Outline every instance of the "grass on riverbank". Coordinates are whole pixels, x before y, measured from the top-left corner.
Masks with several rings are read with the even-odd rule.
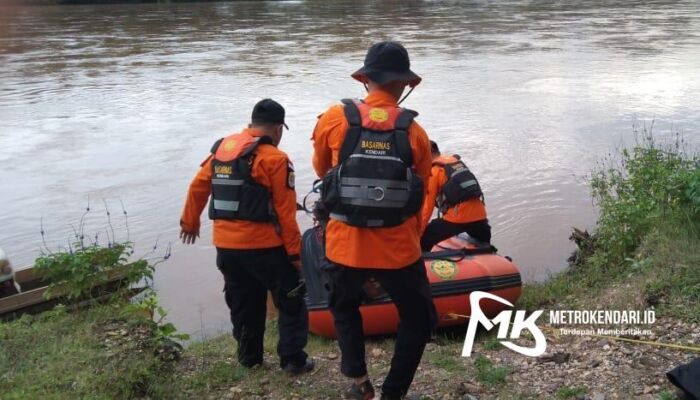
[[[542,283],[529,285],[519,304],[531,309],[551,306],[556,304],[571,307],[640,308],[655,307],[660,315],[674,317],[689,321],[700,321],[700,171],[698,158],[683,151],[683,143],[678,139],[667,145],[658,144],[650,134],[642,131],[639,143],[632,150],[624,150],[600,163],[592,174],[591,181],[594,197],[600,207],[600,214],[595,234],[579,241],[579,253],[575,262],[568,270]]]
[[[108,305],[71,313],[62,310],[0,324],[0,391],[3,399],[43,398],[48,399],[128,399],[133,398],[166,399],[335,400],[347,386],[347,380],[339,373],[339,352],[336,342],[310,335],[307,350],[314,358],[318,367],[310,374],[290,378],[279,371],[275,349],[277,333],[274,321],[269,322],[265,342],[265,366],[251,370],[240,367],[236,361],[235,344],[230,334],[192,345],[183,351],[178,361],[160,356],[154,343],[154,333],[143,316],[130,311],[123,305]],[[551,338],[549,345],[557,351],[571,351],[573,362],[564,364],[573,378],[553,385],[549,375],[562,371],[535,359],[528,360],[494,342],[491,336],[479,335],[471,358],[460,357],[464,331],[447,331],[439,334],[434,343],[428,345],[412,386],[412,392],[421,394],[420,400],[523,399],[572,399],[584,392],[590,394],[596,391],[592,382],[574,378],[583,372],[588,358],[615,356],[595,348],[603,345],[588,341],[577,346]],[[367,359],[369,372],[378,387],[388,371],[394,338],[373,338],[367,340]],[[621,382],[609,378],[603,392],[627,393]],[[661,365],[653,376],[668,370],[668,365]],[[668,387],[664,391],[669,399],[675,398]]]
[[[54,399],[85,398],[106,399],[110,398],[157,397],[165,391],[152,377],[168,371],[169,363],[158,356],[149,322],[143,314],[131,312],[123,304],[96,307],[78,312],[67,312],[62,306],[37,316],[25,316],[15,321],[0,323],[0,391],[2,399],[22,399],[37,398]]]
[[[229,335],[193,344],[182,352],[182,357],[177,361],[163,355],[155,344],[156,335],[147,317],[121,302],[75,312],[68,312],[63,307],[37,316],[27,316],[12,322],[0,323],[0,391],[3,399],[25,399],[29,398],[66,399],[82,398],[105,399],[147,398],[156,399],[335,399],[348,383],[339,372],[339,351],[336,342],[310,335],[307,350],[316,359],[317,367],[312,374],[293,378],[281,373],[274,363],[277,333],[275,323],[270,321],[265,339],[266,366],[251,370],[240,367],[236,362],[235,343]],[[510,369],[495,364],[488,358],[483,356],[467,359],[458,356],[462,345],[463,332],[444,334],[428,347],[415,382],[422,386],[424,394],[438,396],[458,392],[465,377],[472,376],[487,390],[496,393],[507,390],[504,385]],[[385,376],[390,364],[393,345],[393,338],[369,339],[367,345],[368,369],[373,377]],[[486,350],[479,339],[474,351]]]

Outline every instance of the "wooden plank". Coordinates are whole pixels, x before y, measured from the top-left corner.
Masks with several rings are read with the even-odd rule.
[[[0,299],[0,315],[16,310],[38,304],[47,301],[43,296],[48,287],[41,287],[27,292],[23,292],[18,294]]]
[[[28,267],[23,269],[15,271],[15,281],[20,287],[22,292],[25,292],[43,286],[42,279],[36,271],[34,267]]]
[[[49,286],[42,286],[37,288],[14,295],[2,298],[0,298],[0,317],[6,314],[30,312],[41,305],[50,303],[55,304],[65,299],[62,295],[56,298],[48,299],[44,298],[44,294]],[[105,291],[102,295],[114,292],[121,283],[126,278],[124,272],[117,270],[111,270],[107,272],[108,280],[96,286],[91,289],[92,295]],[[31,277],[31,272],[24,277]]]
[[[33,280],[38,278],[36,275],[35,270],[33,266],[29,266],[31,267],[22,268],[24,269],[15,270],[15,280],[20,283],[27,281]]]

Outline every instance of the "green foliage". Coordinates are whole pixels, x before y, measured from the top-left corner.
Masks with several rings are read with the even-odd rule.
[[[244,367],[238,364],[232,366],[230,362],[222,361],[215,361],[203,372],[194,374],[186,386],[199,390],[206,390],[215,387],[222,387],[234,384],[239,381],[247,375],[249,371]]]
[[[564,400],[575,398],[586,393],[588,391],[584,388],[580,387],[562,387],[557,390],[556,395],[557,399]]]
[[[696,168],[694,171],[690,171],[684,176],[683,189],[684,199],[688,206],[691,210],[694,215],[700,215],[700,169]]]
[[[93,244],[87,246],[77,243],[73,249],[45,254],[39,257],[35,263],[36,270],[49,285],[46,295],[50,297],[64,296],[71,300],[85,297],[90,295],[93,288],[105,283],[115,276],[120,275],[125,277],[124,288],[145,278],[153,279],[154,266],[142,259],[130,262],[129,257],[133,252],[133,243],[112,243],[106,247]]]
[[[618,155],[608,157],[593,172],[591,180],[592,193],[600,208],[596,237],[599,250],[604,252],[606,265],[612,267],[617,265],[628,266],[636,249],[649,230],[658,224],[676,215],[682,215],[692,223],[698,223],[700,214],[700,172],[697,159],[684,153],[679,140],[668,146],[664,147],[656,143],[650,133],[644,131],[640,142],[631,149],[624,149]]]
[[[638,250],[638,258],[642,257],[649,263],[644,273],[651,277],[642,288],[645,302],[656,307],[661,313],[674,316],[687,321],[700,321],[700,261],[700,237],[691,226],[677,222],[667,224],[662,227],[657,228],[647,236]]]
[[[672,391],[668,390],[664,390],[659,393],[659,400],[675,400],[679,399],[679,397],[675,395]]]
[[[178,341],[188,340],[190,336],[183,333],[179,333],[177,329],[172,323],[164,322],[168,312],[163,307],[159,305],[157,297],[155,293],[152,289],[148,289],[146,295],[138,302],[125,306],[125,312],[134,312],[148,315],[150,317],[145,321],[151,329],[152,334],[151,341],[156,350],[166,358],[177,359],[182,350],[182,346]]]
[[[523,288],[522,294],[518,301],[519,306],[529,311],[533,311],[550,306],[565,299],[579,288],[584,287],[582,284],[583,279],[582,277],[588,270],[579,269],[575,270],[569,270],[563,273],[549,277],[546,281],[529,283]]]
[[[453,372],[457,371],[464,370],[464,366],[458,356],[454,354],[442,354],[438,357],[435,357],[431,360],[432,364],[439,368],[449,372]]]
[[[501,347],[501,343],[497,336],[493,335],[489,335],[483,342],[483,346],[484,350],[495,350]]]
[[[581,260],[564,272],[551,277],[546,282],[527,284],[519,303],[529,310],[561,304],[575,307],[577,302],[588,306],[597,299],[600,292],[621,283],[637,287],[615,293],[615,289],[606,291],[624,304],[634,296],[667,315],[697,321],[700,317],[700,244],[700,164],[697,157],[685,153],[680,138],[669,145],[658,144],[649,133],[643,131],[643,139],[632,148],[607,157],[593,172],[591,181],[592,193],[600,208],[600,214],[595,233],[585,245]]]
[[[491,360],[483,356],[480,356],[474,360],[474,364],[476,372],[476,378],[486,386],[489,387],[493,387],[506,383],[505,379],[509,372],[510,372],[508,368],[503,366],[498,367],[494,366]]]
[[[132,285],[142,281],[152,281],[155,266],[171,257],[171,245],[167,246],[164,256],[156,258],[154,263],[145,258],[158,248],[157,240],[151,252],[140,258],[133,257],[135,244],[129,240],[129,231],[128,214],[121,203],[121,212],[126,233],[126,240],[117,241],[112,223],[112,216],[106,200],[103,199],[106,222],[109,229],[106,232],[106,244],[99,243],[99,231],[92,240],[86,239],[86,217],[91,211],[90,198],[77,226],[73,226],[73,241],[67,245],[67,249],[61,248],[58,252],[51,251],[47,245],[43,219],[41,223],[41,233],[44,250],[39,258],[35,262],[35,270],[49,287],[44,295],[48,298],[63,297],[70,301],[101,296],[107,293],[115,293],[114,298],[120,298]]]

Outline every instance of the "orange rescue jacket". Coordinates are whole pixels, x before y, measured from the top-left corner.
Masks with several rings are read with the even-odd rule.
[[[241,220],[217,219],[213,221],[213,243],[217,248],[238,249],[259,249],[283,246],[292,260],[299,257],[301,236],[296,219],[296,193],[294,187],[294,169],[286,154],[272,144],[261,144],[256,148],[252,161],[251,175],[254,181],[268,189],[272,199],[272,205],[277,218],[277,222],[256,222]],[[212,167],[212,154],[202,164],[199,171],[190,185],[185,206],[181,218],[181,229],[190,232],[198,231],[200,226],[200,216],[208,201],[211,191]],[[235,158],[251,141],[251,137],[258,137],[262,135],[260,131],[248,128],[237,135],[232,135],[224,139],[221,145],[230,158]]]
[[[348,267],[394,269],[410,265],[421,257],[420,236],[422,229],[420,212],[414,218],[410,218],[398,226],[382,228],[361,228],[350,226],[342,222],[334,220],[329,221],[326,231],[326,255],[331,261]],[[342,104],[330,108],[320,116],[312,137],[314,150],[313,166],[318,176],[322,177],[334,166],[338,164],[339,153],[348,127]],[[412,151],[414,167],[418,175],[427,183],[430,172],[431,158],[429,140],[424,130],[417,122],[413,122],[407,132]],[[388,112],[398,109],[397,103],[393,96],[383,91],[372,91],[363,102],[369,106],[383,109]]]
[[[445,172],[443,165],[453,163],[458,161],[455,157],[449,156],[440,156],[434,160],[428,185],[422,212],[422,219],[423,227],[427,226],[436,204],[436,200],[448,178]],[[466,223],[486,219],[487,215],[484,203],[478,198],[473,198],[449,208],[441,218],[449,222],[456,223]]]

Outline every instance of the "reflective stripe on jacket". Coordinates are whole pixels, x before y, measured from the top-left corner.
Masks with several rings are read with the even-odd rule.
[[[332,262],[351,267],[358,267],[392,269],[404,267],[413,263],[421,257],[420,236],[422,230],[420,213],[416,213],[415,217],[409,218],[398,226],[379,228],[362,228],[350,226],[341,222],[332,220],[328,224],[326,232],[326,244],[327,256]],[[342,104],[330,108],[319,118],[312,138],[314,147],[313,166],[318,176],[322,177],[334,166],[338,164],[340,150],[348,125]],[[430,173],[431,163],[430,146],[428,138],[422,127],[415,120],[409,127],[409,138],[413,159],[413,166],[417,174],[426,182]],[[396,99],[388,93],[380,91],[372,91],[364,100],[365,104],[375,107],[397,107]]]
[[[256,150],[256,155],[252,162],[251,175],[256,182],[269,190],[272,198],[272,205],[277,218],[277,224],[270,222],[258,222],[238,220],[213,220],[213,242],[216,247],[234,249],[257,249],[284,246],[289,256],[294,257],[299,255],[301,238],[296,219],[296,193],[290,179],[294,172],[293,167],[286,154],[271,144],[260,144]],[[199,231],[201,214],[206,206],[211,192],[212,170],[212,156],[204,162],[190,185],[185,206],[181,218],[181,227],[187,231]],[[252,129],[246,129],[240,134],[256,137],[262,136],[262,132]]]
[[[396,226],[415,215],[421,209],[424,192],[423,181],[417,176],[412,168],[413,158],[408,135],[408,130],[415,116],[414,112],[396,107],[375,107],[362,102],[345,99],[344,113],[349,126],[340,149],[339,165],[331,169],[323,179],[321,199],[325,207],[330,213],[330,218],[356,227],[373,228]]]
[[[212,166],[211,195],[209,210],[209,219],[244,220],[258,222],[277,222],[272,207],[270,192],[266,187],[257,183],[251,174],[251,166],[256,154],[257,147],[265,138],[269,144],[271,140],[267,137],[255,137],[245,134],[234,134],[217,141],[212,148],[212,158],[210,162]]]

